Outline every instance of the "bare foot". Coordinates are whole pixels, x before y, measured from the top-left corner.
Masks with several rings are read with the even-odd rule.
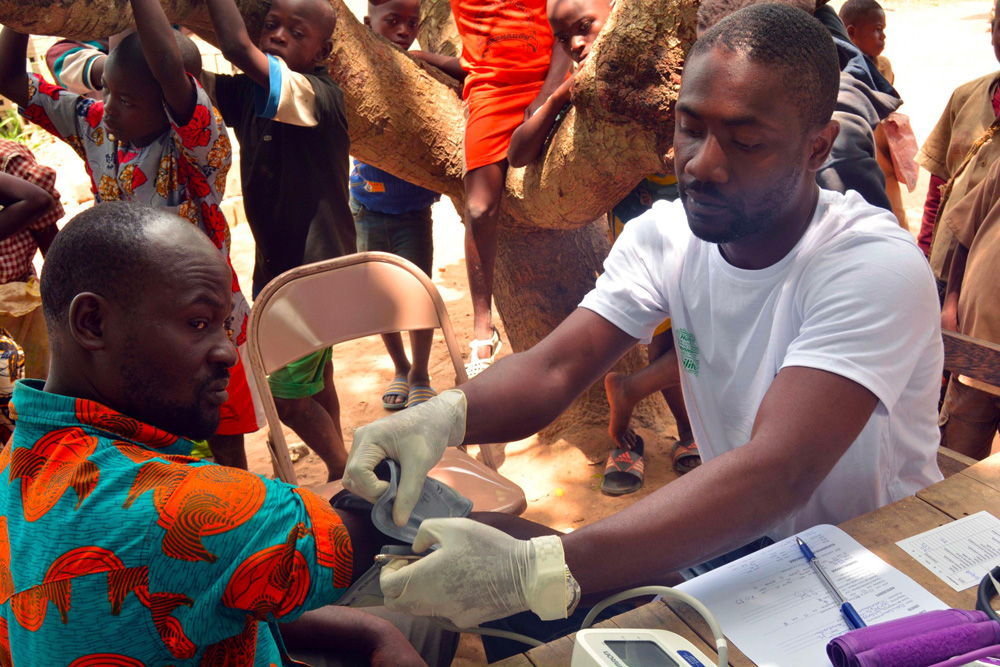
[[[628,384],[629,376],[615,372],[609,372],[605,378],[605,385],[607,397],[610,405],[609,426],[609,435],[621,448],[630,449],[634,444],[634,434],[629,426],[632,413],[638,401],[630,395]]]
[[[385,392],[382,396],[382,400],[383,404],[394,405],[401,405],[406,403],[407,397],[407,393],[391,393]],[[408,383],[408,370],[401,372],[397,370],[394,378],[394,382]]]

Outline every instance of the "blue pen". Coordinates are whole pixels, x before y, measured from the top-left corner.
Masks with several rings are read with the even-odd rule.
[[[802,553],[806,559],[815,569],[833,596],[836,602],[840,604],[840,610],[850,628],[856,630],[867,626],[850,603],[846,601],[831,579],[826,574],[821,567],[815,555],[800,537],[795,537],[796,541]]]

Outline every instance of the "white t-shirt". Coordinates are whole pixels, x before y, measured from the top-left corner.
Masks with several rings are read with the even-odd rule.
[[[909,495],[942,478],[936,460],[939,437],[937,411],[943,361],[939,303],[931,270],[910,234],[902,230],[890,213],[867,204],[859,195],[821,190],[815,215],[803,238],[780,262],[761,270],[738,269],[724,259],[718,245],[700,240],[691,233],[681,201],[657,203],[650,212],[628,223],[605,263],[605,272],[581,304],[632,336],[647,341],[659,323],[669,316],[682,370],[683,394],[696,441],[705,461],[748,443],[759,404],[779,371],[786,366],[814,367],[849,378],[873,392],[880,400],[868,424],[800,511],[767,532],[776,540],[821,523],[837,524]]]

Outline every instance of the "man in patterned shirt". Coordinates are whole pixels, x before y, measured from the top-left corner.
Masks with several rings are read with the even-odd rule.
[[[23,116],[70,144],[84,160],[98,202],[119,201],[141,202],[177,213],[202,229],[227,259],[231,240],[226,221],[219,207],[232,157],[231,147],[224,124],[194,76],[186,72],[182,51],[198,50],[189,40],[173,30],[156,0],[131,0],[138,32],[130,35],[113,49],[104,66],[104,103],[70,93],[24,71],[27,37],[5,28],[0,36],[0,93],[19,104]],[[238,360],[219,429],[209,442],[232,443],[263,426],[263,409],[251,379]],[[234,338],[242,354],[249,307],[232,272]]]
[[[228,334],[232,295],[229,265],[194,227],[156,209],[134,204],[101,204],[70,221],[53,243],[42,279],[42,299],[52,338],[52,363],[48,381],[23,381],[16,386],[12,405],[18,421],[11,444],[0,457],[0,665],[186,665],[266,666],[285,664],[286,650],[295,656],[304,648],[362,655],[373,664],[424,665],[402,634],[385,621],[357,610],[339,607],[307,612],[335,601],[358,573],[368,569],[374,553],[370,525],[356,514],[339,514],[313,493],[244,471],[191,459],[191,440],[215,432],[237,354]]]

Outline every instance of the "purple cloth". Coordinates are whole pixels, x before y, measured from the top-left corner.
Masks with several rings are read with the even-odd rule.
[[[836,667],[846,666],[854,656],[882,644],[905,639],[918,635],[957,625],[987,621],[988,617],[984,612],[953,609],[927,612],[882,623],[851,631],[831,641],[827,650],[829,657]]]
[[[954,656],[964,654],[986,646],[996,645],[1000,640],[1000,625],[992,620],[981,623],[959,625],[920,635],[880,645],[856,656],[858,667],[923,667],[936,664]]]
[[[827,646],[828,656],[835,667],[915,667],[932,664],[982,647],[1000,643],[1000,624],[989,620],[984,612],[951,609],[928,612],[852,631],[833,640]]]

